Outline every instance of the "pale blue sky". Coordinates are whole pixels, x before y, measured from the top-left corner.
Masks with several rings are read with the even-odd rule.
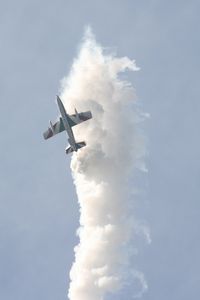
[[[65,155],[66,138],[63,134],[50,143],[43,141],[42,132],[47,127],[49,119],[58,114],[54,100],[59,88],[60,79],[67,74],[80,42],[85,25],[91,24],[98,41],[104,46],[116,50],[119,56],[128,56],[135,59],[142,71],[127,75],[136,88],[143,110],[150,113],[151,119],[147,121],[144,127],[148,140],[148,149],[149,155],[146,160],[149,172],[140,183],[143,187],[144,193],[137,205],[137,216],[148,223],[151,229],[153,243],[148,247],[140,240],[136,241],[140,252],[135,261],[136,268],[144,272],[149,285],[149,290],[142,298],[146,300],[179,300],[198,299],[200,295],[199,255],[200,249],[199,233],[200,223],[200,152],[199,131],[200,125],[199,80],[200,74],[199,1],[169,1],[159,0],[121,1],[117,0],[87,1],[60,0],[56,1],[21,0],[17,1],[1,1],[0,6],[0,64],[1,68],[0,91],[1,114],[0,181],[0,300],[33,300],[37,299],[60,300],[67,298],[68,275],[73,259],[73,248],[76,242],[75,231],[78,225],[78,206],[69,168],[70,158]]]

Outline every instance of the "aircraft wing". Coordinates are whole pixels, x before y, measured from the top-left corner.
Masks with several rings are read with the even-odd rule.
[[[92,115],[90,111],[83,112],[79,113],[76,110],[76,114],[70,115],[68,115],[68,118],[70,119],[68,119],[70,127],[72,127],[79,124],[92,118]]]
[[[62,119],[60,117],[59,120],[54,124],[53,125],[50,121],[50,126],[43,134],[44,139],[47,139],[65,130]]]

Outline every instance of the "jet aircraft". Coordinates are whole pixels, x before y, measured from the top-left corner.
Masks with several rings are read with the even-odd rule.
[[[86,144],[83,140],[83,142],[76,142],[72,129],[72,127],[87,120],[92,118],[92,115],[90,111],[89,111],[78,113],[76,109],[75,110],[75,114],[71,115],[67,114],[67,113],[61,100],[58,95],[57,97],[57,104],[61,115],[56,123],[52,124],[51,120],[50,123],[50,127],[43,134],[44,139],[48,139],[53,136],[65,130],[67,133],[69,138],[68,139],[69,145],[66,149],[66,154],[68,154],[74,151],[79,151],[77,150],[83,147],[87,145]]]

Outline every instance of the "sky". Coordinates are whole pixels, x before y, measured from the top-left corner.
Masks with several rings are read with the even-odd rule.
[[[117,0],[85,1],[60,0],[56,1],[0,1],[0,74],[1,132],[0,165],[0,298],[5,300],[44,299],[67,299],[67,292],[69,284],[69,272],[74,258],[73,249],[78,241],[75,234],[78,226],[79,212],[75,190],[70,171],[70,157],[65,155],[66,137],[61,135],[48,142],[43,140],[42,133],[47,128],[49,119],[53,120],[58,115],[54,97],[59,91],[61,79],[68,74],[71,65],[78,52],[85,26],[90,24],[98,42],[108,51],[116,52],[118,56],[126,56],[135,60],[141,71],[125,74],[137,90],[138,102],[143,111],[151,115],[142,127],[147,139],[147,151],[146,164],[149,171],[137,184],[143,191],[137,202],[135,213],[139,219],[144,221],[151,230],[152,243],[148,246],[141,237],[135,242],[139,252],[134,261],[135,266],[144,273],[149,289],[141,298],[147,300],[163,299],[180,300],[197,299],[200,295],[199,255],[200,249],[199,235],[200,219],[200,186],[199,182],[200,168],[199,116],[200,108],[199,99],[200,93],[198,84],[200,64],[199,56],[200,44],[198,30],[200,23],[198,13],[200,6],[199,1],[169,1],[159,0],[121,1]]]

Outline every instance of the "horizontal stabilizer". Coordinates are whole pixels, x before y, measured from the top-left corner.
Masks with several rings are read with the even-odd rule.
[[[66,154],[72,153],[74,151],[72,147],[70,145],[68,148],[66,148],[65,152],[66,150]]]
[[[75,149],[71,146],[67,147],[66,150],[66,154],[72,153],[74,151],[79,151],[77,150],[83,147],[87,145],[86,144],[85,142],[80,142],[75,144],[76,148]]]
[[[76,143],[77,149],[79,149],[87,145],[86,144],[85,142],[78,142],[80,143]]]

